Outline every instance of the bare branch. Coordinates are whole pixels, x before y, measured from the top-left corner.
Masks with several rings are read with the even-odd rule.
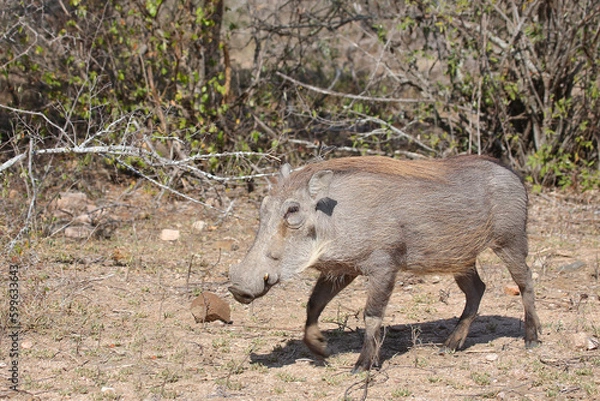
[[[368,96],[356,95],[342,93],[325,89],[319,88],[309,84],[303,83],[280,72],[276,72],[277,75],[297,85],[308,89],[315,92],[327,95],[357,100],[373,102],[394,103],[433,103],[434,99],[419,99],[397,98],[372,97]]]
[[[99,154],[115,156],[124,156],[145,157],[157,161],[149,163],[152,167],[178,167],[196,173],[201,176],[209,179],[222,182],[226,181],[245,180],[253,178],[272,176],[272,174],[257,174],[227,177],[220,176],[209,173],[190,165],[193,161],[208,160],[212,158],[241,157],[256,156],[265,157],[275,160],[280,160],[276,157],[269,154],[257,152],[228,152],[208,154],[200,154],[189,157],[183,160],[170,160],[163,157],[158,154],[139,147],[120,145],[108,145],[106,146],[93,146],[87,147],[77,146],[71,148],[67,147],[33,150],[30,152],[30,156],[56,154]],[[0,173],[28,157],[28,153],[22,153],[10,159],[6,162],[0,165]]]
[[[60,133],[65,134],[67,133],[59,126],[52,121],[44,114],[40,112],[37,112],[23,109],[19,109],[8,106],[0,103],[0,108],[8,110],[15,113],[21,114],[25,114],[40,117],[45,120],[48,124],[57,129]]]
[[[223,210],[215,207],[206,203],[200,201],[178,191],[168,186],[163,184],[144,174],[140,171],[129,164],[119,160],[116,161],[121,165],[134,173],[139,175],[146,180],[150,182],[160,188],[166,191],[174,194],[194,203],[199,204],[208,208],[216,210],[224,214],[229,212],[227,210]]]
[[[388,122],[381,119],[377,117],[367,116],[363,116],[363,122],[373,122],[377,124],[382,126],[398,135],[407,139],[415,143],[424,149],[433,153],[437,153],[437,151],[422,142],[415,137],[410,135],[402,130],[396,127]]]
[[[309,141],[297,139],[288,139],[287,142],[301,145],[309,149],[329,148],[333,148],[338,151],[350,153],[372,155],[386,155],[387,153],[383,151],[374,150],[370,149],[360,149],[355,147],[341,146],[336,146],[328,145],[323,143],[317,144]],[[402,155],[407,157],[411,159],[425,159],[428,157],[417,153],[401,150],[397,150],[393,153],[397,155]]]

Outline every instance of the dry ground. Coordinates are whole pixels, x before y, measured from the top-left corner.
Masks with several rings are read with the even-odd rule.
[[[226,291],[228,266],[240,260],[252,241],[257,222],[257,205],[264,189],[250,195],[232,191],[221,195],[235,200],[231,215],[221,221],[217,213],[187,202],[165,201],[153,208],[154,193],[143,186],[125,193],[124,188],[110,187],[94,200],[99,204],[118,204],[119,225],[110,239],[70,240],[59,234],[37,240],[12,261],[20,265],[20,316],[23,328],[20,339],[20,395],[13,395],[5,379],[0,385],[0,397],[47,400],[162,399],[201,400],[355,400],[482,400],[600,399],[600,350],[584,349],[586,337],[600,338],[600,193],[589,193],[573,196],[553,192],[530,196],[530,263],[535,273],[538,312],[543,324],[542,347],[529,351],[524,350],[521,297],[505,294],[505,286],[513,284],[506,270],[492,253],[484,253],[478,261],[481,275],[488,287],[480,311],[464,350],[445,356],[436,352],[462,310],[464,298],[450,277],[424,277],[400,276],[386,315],[381,370],[356,376],[350,373],[361,346],[363,322],[360,318],[365,299],[364,280],[358,280],[335,299],[323,313],[321,327],[327,334],[333,354],[325,365],[316,363],[301,341],[305,305],[316,276],[312,271],[278,287],[249,306],[238,305]],[[214,323],[196,324],[189,310],[190,302],[202,291],[214,291],[232,306],[233,324]],[[4,331],[0,340],[0,361],[4,378],[9,376],[8,334]],[[169,243],[158,238],[163,227],[181,230],[181,239]],[[201,220],[207,223],[202,233],[193,233],[192,223]],[[5,328],[7,302],[3,300],[2,324]],[[0,284],[7,294],[8,284],[6,273]],[[8,261],[1,261],[2,271],[8,273]],[[17,196],[3,204],[25,201]]]

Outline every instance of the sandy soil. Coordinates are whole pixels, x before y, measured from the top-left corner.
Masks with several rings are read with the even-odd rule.
[[[3,334],[0,338],[0,361],[4,379],[0,384],[0,398],[52,400],[169,399],[194,400],[481,400],[600,399],[600,349],[587,349],[588,339],[600,339],[600,194],[547,193],[530,195],[530,263],[535,273],[538,312],[543,323],[542,347],[528,351],[524,350],[521,299],[504,291],[512,282],[507,271],[490,251],[480,255],[478,269],[488,288],[464,350],[443,356],[436,352],[462,311],[464,297],[451,277],[420,277],[400,275],[386,315],[381,369],[356,376],[350,373],[362,343],[365,282],[359,279],[332,301],[323,314],[321,326],[329,340],[333,354],[325,364],[316,361],[301,341],[306,302],[317,274],[309,272],[279,286],[249,306],[238,305],[226,291],[228,267],[242,258],[251,243],[257,224],[257,207],[265,188],[249,195],[240,190],[220,193],[225,206],[235,199],[231,214],[223,220],[218,213],[188,202],[164,200],[155,208],[155,192],[142,186],[126,193],[125,188],[111,187],[93,199],[96,204],[116,204],[111,210],[118,222],[111,238],[67,239],[60,232],[50,237],[39,236],[12,261],[2,261],[2,270],[8,272],[9,262],[19,265],[20,303],[19,395],[8,389],[10,359],[5,299],[2,306]],[[230,303],[233,323],[195,323],[189,309],[192,299],[204,290],[214,292]],[[163,242],[159,235],[164,228],[180,230],[179,240]],[[191,225],[200,220],[206,224],[202,232],[195,232]],[[2,290],[8,292],[8,277],[2,275]],[[17,197],[6,202],[23,202]]]

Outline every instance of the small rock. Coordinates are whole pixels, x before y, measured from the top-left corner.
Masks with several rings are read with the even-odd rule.
[[[20,345],[21,348],[26,349],[31,349],[33,346],[33,342],[30,340],[23,340]]]
[[[180,232],[179,230],[167,229],[163,229],[161,232],[160,239],[164,241],[174,241],[180,238]]]
[[[572,340],[573,344],[576,349],[593,350],[599,348],[600,342],[594,337],[590,337],[587,333],[583,332],[579,332],[572,335]]]
[[[56,201],[56,207],[59,209],[67,210],[71,211],[76,210],[86,210],[89,200],[86,194],[81,192],[61,192],[59,197]]]
[[[110,237],[116,226],[116,221],[108,212],[107,208],[99,207],[90,201],[86,194],[82,192],[61,192],[56,198],[52,200],[48,206],[48,210],[51,215],[50,224],[43,229],[49,234],[61,231],[63,227],[69,226],[64,231],[66,237],[77,239],[88,239],[92,234],[97,237]]]
[[[76,226],[74,227],[67,227],[64,232],[66,237],[68,238],[79,239],[86,239],[90,237],[92,233],[92,228],[85,226]]]
[[[486,360],[492,362],[497,360],[499,356],[495,353],[490,353],[492,354],[487,354],[485,357]]]
[[[518,286],[516,285],[508,285],[504,287],[504,293],[508,295],[515,296],[520,295],[520,291]]]
[[[88,214],[93,211],[97,210],[97,206],[89,200],[86,194],[81,192],[61,192],[60,195],[49,204],[48,208],[52,213],[55,218],[59,219],[72,220],[74,216],[79,216],[83,214]]]
[[[572,335],[572,342],[575,348],[579,349],[584,348],[587,346],[587,342],[588,336],[585,332],[579,332]]]
[[[214,247],[226,251],[234,251],[235,243],[233,239],[223,239],[215,242]]]
[[[439,276],[436,275],[431,277],[431,283],[435,284],[440,282],[441,280],[440,276]]]
[[[580,269],[585,266],[586,266],[586,263],[582,261],[578,260],[574,262],[566,265],[561,266],[558,270],[559,273],[564,272],[572,272]]]
[[[115,389],[111,387],[104,387],[104,385],[101,389],[101,392],[104,393],[115,393]]]
[[[528,380],[530,378],[530,374],[524,370],[519,368],[517,368],[510,371],[510,375],[517,380],[522,381]]]
[[[204,292],[194,299],[191,305],[191,312],[195,319],[196,323],[212,322],[213,321],[220,320],[226,323],[231,323],[229,304],[213,293],[209,292]]]
[[[195,222],[192,225],[192,231],[197,234],[202,232],[204,229],[206,225],[206,224],[204,221],[200,220]]]
[[[76,217],[75,217],[73,221],[76,223],[78,223],[90,225],[92,224],[92,218],[90,214],[82,214]]]

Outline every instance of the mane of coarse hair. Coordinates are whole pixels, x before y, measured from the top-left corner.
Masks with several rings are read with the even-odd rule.
[[[442,180],[447,170],[447,165],[440,160],[421,160],[417,161],[407,160],[398,160],[387,157],[379,156],[358,156],[354,157],[346,157],[310,163],[294,171],[289,178],[280,183],[281,190],[292,190],[308,183],[313,174],[319,171],[328,170],[332,171],[337,175],[342,174],[367,173],[379,175],[389,175],[397,177],[422,179],[432,181]]]

